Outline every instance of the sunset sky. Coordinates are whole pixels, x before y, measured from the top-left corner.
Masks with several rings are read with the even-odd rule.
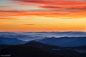
[[[56,31],[54,32],[59,31],[85,31],[86,33],[86,0],[0,0],[0,32],[43,32],[41,31],[49,32]]]

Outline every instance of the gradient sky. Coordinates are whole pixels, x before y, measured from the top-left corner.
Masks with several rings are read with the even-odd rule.
[[[45,31],[47,32],[56,31],[54,32],[59,31],[86,31],[86,0],[0,0],[0,32],[38,32]]]

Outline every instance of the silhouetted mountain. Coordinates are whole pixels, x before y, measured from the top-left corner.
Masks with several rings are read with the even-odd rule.
[[[50,52],[51,52],[55,53],[51,50],[54,48],[58,48],[58,49],[62,47],[50,45],[45,44],[35,41],[31,41],[23,45],[34,46],[40,48],[41,48]]]
[[[54,53],[58,55],[62,55],[75,56],[86,56],[86,51],[85,53],[86,49],[85,46],[80,47],[82,46],[78,47],[63,47],[50,45],[44,44],[39,42],[33,41],[31,41],[23,45],[33,46],[44,49],[44,50]],[[82,51],[81,52],[81,50],[82,50]],[[83,50],[84,50],[84,51],[83,52]]]
[[[16,38],[0,38],[0,44],[13,45],[17,45],[26,43],[26,41],[23,41]]]
[[[36,47],[31,46],[17,45],[18,46],[14,46],[0,50],[0,55],[4,56],[5,55],[10,55],[10,57],[60,57],[58,56],[57,55],[44,50]]]
[[[37,40],[40,42],[46,44],[58,46],[67,47],[73,47],[86,45],[86,37],[62,37],[58,38],[54,37],[48,38],[49,37],[46,38],[41,40]]]
[[[4,48],[6,48],[11,46],[13,45],[0,45],[0,50]]]
[[[19,48],[23,47],[22,46],[28,47],[29,46],[37,47],[52,53],[62,56],[67,56],[65,57],[70,56],[68,57],[72,56],[70,57],[77,56],[78,57],[79,56],[83,57],[86,56],[86,51],[85,53],[86,49],[85,47],[86,47],[86,46],[75,47],[66,47],[54,46],[41,43],[35,41],[31,41],[21,46],[19,44],[20,47]],[[4,44],[4,49],[5,49],[9,48],[8,51],[11,47],[11,45],[8,46],[8,45],[5,46]],[[16,46],[12,46],[14,48]],[[18,51],[20,51],[19,49]],[[3,52],[5,52],[4,50]],[[5,48],[5,47],[6,47],[7,48]],[[3,50],[3,49],[2,48],[2,50]],[[14,50],[14,49],[13,48],[13,50]],[[16,49],[15,48],[15,50],[16,50]],[[6,51],[7,51],[7,50],[6,49]],[[21,52],[22,52],[22,51],[21,50]]]

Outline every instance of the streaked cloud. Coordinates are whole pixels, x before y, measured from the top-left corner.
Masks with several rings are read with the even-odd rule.
[[[1,23],[6,25],[2,25],[1,27],[3,31],[16,31],[14,30],[19,31],[40,31],[38,30],[43,31],[61,31],[61,30],[65,31],[70,30],[74,31],[77,30],[84,31],[85,26],[86,22],[85,23],[86,17],[86,2],[84,1],[78,0],[80,1],[68,0],[0,0],[0,22],[3,22]],[[11,22],[13,23],[9,25],[7,23],[8,23]],[[7,28],[9,29],[4,29]],[[6,24],[5,22],[7,22]],[[55,26],[57,27],[54,27]]]
[[[74,16],[79,15],[83,16],[86,14],[83,12],[86,12],[86,2],[78,1],[74,1],[70,0],[72,1],[66,0],[59,0],[61,1],[57,0],[52,0],[54,1],[50,0],[11,0],[9,3],[14,5],[10,6],[7,5],[7,7],[5,6],[1,6],[3,11],[0,11],[2,14],[3,15],[0,15],[1,16],[26,16],[24,15],[28,16],[32,16],[30,15],[37,16],[43,16],[46,17],[46,16],[50,17],[48,16],[52,17],[56,16],[54,17],[58,16],[56,17],[60,16],[58,15],[62,16],[60,15],[65,16],[66,15],[67,17],[67,14],[70,18],[70,16]],[[3,9],[6,8],[6,10]],[[75,13],[76,11],[77,13],[78,14]],[[82,14],[79,13],[80,11],[81,13]]]
[[[34,24],[22,24],[25,25],[36,25]]]

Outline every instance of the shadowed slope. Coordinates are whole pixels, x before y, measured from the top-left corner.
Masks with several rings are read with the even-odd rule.
[[[39,48],[30,46],[18,45],[16,46],[14,46],[0,50],[0,55],[4,55],[9,54],[12,56],[10,57],[59,57],[55,54],[51,53]]]

